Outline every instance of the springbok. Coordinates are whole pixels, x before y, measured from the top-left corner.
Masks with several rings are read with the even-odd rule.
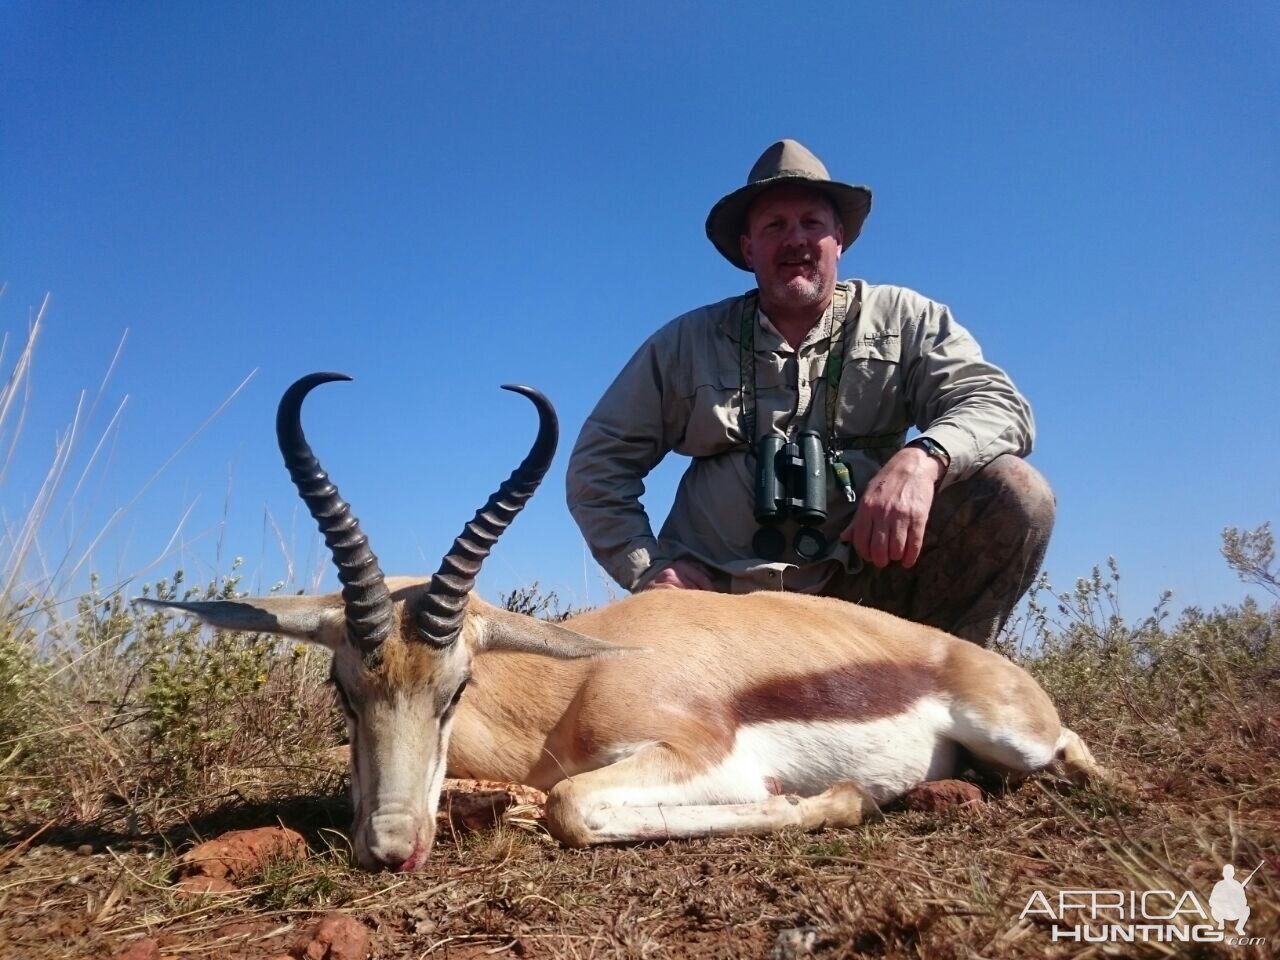
[[[557,625],[499,609],[471,595],[482,561],[539,484],[552,459],[559,431],[551,402],[530,387],[506,386],[534,402],[541,425],[529,455],[464,528],[432,578],[385,578],[356,518],[314,456],[301,428],[301,402],[315,386],[347,376],[316,372],[297,381],[284,394],[277,413],[277,438],[288,470],[334,557],[341,594],[197,602],[137,601],[193,614],[214,627],[279,634],[324,645],[333,652],[332,678],[350,729],[355,859],[366,868],[418,869],[431,852],[445,764],[453,775],[525,783],[548,792],[547,823],[552,835],[569,846],[850,826],[923,781],[953,776],[961,747],[985,767],[1021,777],[1054,764],[1076,780],[1100,773],[1084,743],[1060,721],[1048,696],[1025,671],[999,655],[931,628],[837,600],[777,592],[734,596],[678,589],[642,592]]]

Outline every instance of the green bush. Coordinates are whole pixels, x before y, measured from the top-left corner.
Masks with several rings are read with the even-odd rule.
[[[1206,612],[1190,606],[1170,623],[1170,594],[1164,594],[1149,615],[1131,624],[1121,614],[1119,596],[1120,573],[1114,560],[1110,560],[1105,574],[1097,567],[1071,591],[1057,593],[1043,576],[1029,594],[1026,613],[1002,638],[1000,649],[1022,662],[1043,686],[1066,718],[1123,718],[1166,733],[1202,726],[1223,713],[1244,724],[1252,724],[1258,695],[1263,685],[1280,678],[1280,606],[1265,610],[1249,597],[1240,605]],[[1245,580],[1263,585],[1275,582],[1268,524],[1243,536],[1232,529],[1224,532],[1224,555]]]
[[[32,738],[39,729],[38,718],[46,713],[45,696],[49,667],[36,656],[37,633],[30,624],[30,615],[34,602],[28,601],[11,608],[0,620],[0,771],[13,764],[25,754],[29,755],[27,748]]]
[[[55,814],[70,821],[117,818],[133,825],[158,825],[178,811],[188,815],[209,808],[230,795],[251,799],[335,786],[341,769],[323,755],[340,741],[342,723],[326,684],[328,653],[267,635],[204,630],[191,619],[132,607],[120,590],[104,595],[95,577],[87,593],[77,599],[74,616],[43,629],[39,657],[29,611],[16,610],[0,624],[0,787],[8,786],[10,815]],[[158,599],[231,599],[239,596],[238,560],[230,576],[199,587],[187,587],[181,570],[140,592]],[[20,778],[3,764],[9,744],[25,747],[21,755],[29,760]]]

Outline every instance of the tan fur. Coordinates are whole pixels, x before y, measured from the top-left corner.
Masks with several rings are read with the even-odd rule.
[[[713,765],[731,749],[737,724],[735,705],[749,690],[790,677],[805,678],[854,663],[924,671],[938,690],[980,704],[993,723],[1008,720],[1034,737],[1054,743],[1059,731],[1056,709],[1036,683],[1009,660],[938,631],[868,608],[808,595],[769,593],[736,596],[693,591],[666,590],[641,593],[566,621],[564,626],[596,638],[641,649],[625,656],[585,662],[565,662],[519,654],[483,654],[475,660],[475,686],[463,701],[450,750],[450,769],[464,775],[490,776],[530,783],[545,789],[566,778],[607,764],[610,751],[632,744],[660,742],[668,746],[673,763],[690,771]],[[471,610],[482,615],[487,605],[473,598]]]
[[[1047,695],[1035,680],[1021,668],[999,654],[964,641],[953,641],[948,644],[947,655],[942,670],[949,689],[978,708],[991,726],[1016,727],[1035,739],[1051,743],[1057,740],[1061,730],[1056,709]]]
[[[549,791],[548,820],[554,835],[568,844],[748,832],[859,822],[873,796],[891,798],[927,775],[940,775],[958,743],[995,771],[1018,777],[1055,763],[1074,780],[1101,774],[1084,744],[1061,725],[1050,699],[1028,674],[1005,658],[937,630],[838,600],[783,593],[732,595],[680,590],[647,591],[556,625],[502,611],[471,596],[459,640],[441,650],[417,639],[409,623],[408,604],[429,581],[395,577],[386,581],[395,605],[393,634],[369,656],[346,642],[339,596],[171,604],[227,628],[268,630],[322,643],[334,650],[334,675],[352,710],[356,858],[366,865],[420,865],[431,847],[444,751],[454,775],[528,783]],[[826,781],[825,754],[802,751],[855,749],[846,741],[821,741],[831,729],[861,730],[874,751],[857,760],[881,771],[859,787]],[[774,766],[755,767],[760,736],[769,737],[783,763],[812,755],[812,775],[792,768],[793,782],[820,796],[780,797]],[[738,751],[744,729],[757,747]],[[861,767],[845,767],[841,776],[856,776]]]

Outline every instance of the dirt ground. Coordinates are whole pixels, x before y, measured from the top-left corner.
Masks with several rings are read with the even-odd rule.
[[[1271,708],[1222,751],[1211,742],[1149,745],[1095,742],[1107,763],[1127,755],[1126,788],[1076,788],[1042,775],[1010,791],[990,791],[981,803],[935,811],[888,810],[884,819],[853,830],[569,851],[547,837],[533,796],[521,795],[494,820],[455,792],[453,826],[443,829],[428,867],[415,875],[365,874],[349,867],[343,835],[351,810],[340,795],[292,798],[273,804],[232,804],[162,835],[115,834],[29,825],[11,834],[0,851],[0,956],[27,959],[82,957],[356,960],[369,957],[663,958],[1169,956],[1262,958],[1280,953],[1280,714]],[[1227,861],[1243,876],[1262,863],[1249,889],[1251,945],[1204,944],[1092,945],[1052,941],[1050,918],[1022,912],[1037,890],[1054,902],[1060,890],[1193,890],[1207,907],[1209,892]],[[301,857],[277,857],[242,871],[231,893],[197,895],[175,886],[182,852],[230,829],[279,826],[296,829],[307,842]]]

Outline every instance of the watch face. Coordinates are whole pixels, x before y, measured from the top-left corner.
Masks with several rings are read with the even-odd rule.
[[[922,437],[912,441],[909,445],[914,446],[925,451],[927,455],[937,458],[945,463],[949,462],[949,456],[941,445],[930,439]]]

